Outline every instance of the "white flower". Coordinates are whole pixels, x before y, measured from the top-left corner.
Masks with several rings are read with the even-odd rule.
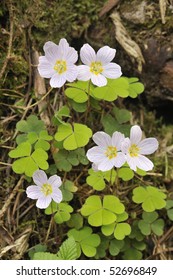
[[[61,39],[58,45],[50,41],[46,42],[43,48],[45,53],[45,56],[41,56],[39,57],[39,61],[38,70],[40,75],[45,78],[51,78],[50,83],[51,87],[55,88],[58,87],[58,88],[63,86],[66,81],[71,82],[72,82],[77,78],[78,70],[77,66],[73,64],[77,62],[78,56],[77,52],[74,48],[70,47],[66,39]]]
[[[121,148],[123,153],[127,154],[126,155],[127,162],[131,169],[135,171],[136,171],[137,167],[142,170],[147,171],[152,170],[153,166],[153,163],[146,157],[143,155],[148,155],[153,153],[157,150],[158,146],[158,142],[156,138],[148,138],[141,140],[142,138],[142,132],[141,128],[137,125],[135,125],[131,128],[130,135],[130,139],[126,137],[122,144]]]
[[[106,78],[109,78],[114,79],[119,77],[122,75],[121,68],[118,64],[114,63],[109,63],[113,60],[114,56],[115,58],[116,50],[107,46],[105,46],[99,49],[97,53],[94,50],[89,44],[84,44],[80,51],[80,53],[81,61],[86,65],[82,65],[78,66],[79,72],[77,79],[79,80],[86,81],[91,79],[92,83],[97,86],[102,87],[100,86],[104,86],[108,83]]]
[[[103,132],[98,132],[93,135],[93,139],[94,141],[98,146],[89,149],[86,155],[88,159],[92,162],[93,162],[93,166],[94,170],[98,170],[105,171],[111,170],[114,166],[119,168],[120,167],[124,164],[126,160],[125,156],[120,150],[122,141],[125,139],[124,135],[119,132],[114,132],[111,138],[107,133]]]
[[[53,200],[59,204],[62,200],[62,193],[60,189],[58,188],[61,186],[62,182],[59,176],[55,175],[51,176],[48,180],[46,173],[42,170],[38,170],[34,172],[33,176],[33,180],[36,185],[32,185],[28,187],[27,187],[26,191],[27,197],[31,198],[32,199],[37,199],[36,206],[41,209],[44,209],[48,207],[52,200]]]

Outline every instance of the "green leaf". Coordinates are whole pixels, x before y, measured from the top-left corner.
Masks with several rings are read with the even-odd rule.
[[[12,158],[18,158],[28,156],[30,156],[31,152],[31,144],[29,142],[26,142],[19,144],[15,149],[9,152],[9,156]]]
[[[85,125],[74,123],[73,125],[73,129],[72,126],[70,124],[62,125],[59,126],[58,131],[55,135],[55,139],[58,141],[60,141],[64,140],[63,145],[63,147],[67,150],[74,150],[80,147],[84,147],[89,141],[92,135],[92,130]]]
[[[114,114],[119,124],[122,124],[130,121],[131,117],[131,113],[127,110],[125,109],[120,109],[116,107],[114,107],[112,111]]]
[[[83,103],[78,103],[71,99],[68,100],[68,101],[71,105],[73,109],[77,112],[80,112],[81,113],[86,111],[87,107],[87,102]]]
[[[96,253],[96,248],[99,246],[100,242],[100,238],[98,234],[94,234],[92,233],[92,229],[89,227],[84,227],[84,228],[80,230],[72,229],[68,232],[68,237],[72,236],[76,242],[78,247],[77,254],[77,258],[80,257],[81,253],[81,251],[88,257],[94,257]]]
[[[38,133],[42,130],[44,130],[45,126],[43,121],[39,120],[38,120],[37,116],[33,115],[30,115],[25,122],[25,120],[23,120],[19,121],[16,126],[16,129],[21,132],[27,133],[30,132],[34,132]]]
[[[34,254],[33,259],[34,260],[59,260],[59,259],[56,254],[54,254],[47,252],[38,252]]]
[[[66,106],[62,106],[54,115],[54,117],[59,123],[63,124],[65,122],[61,119],[64,117],[70,117],[70,112],[69,108],[65,105]]]
[[[111,240],[110,244],[109,251],[112,256],[117,256],[120,252],[124,245],[124,241],[122,240],[118,240],[114,239],[112,240]]]
[[[66,96],[71,99],[78,103],[83,103],[87,101],[88,99],[88,95],[84,92],[86,91],[76,88],[67,88],[65,91]]]
[[[146,186],[148,187],[138,187],[133,190],[133,195],[132,199],[135,203],[139,204],[142,203],[142,208],[147,212],[152,212],[157,209],[161,209],[165,207],[166,205],[166,204],[165,200],[166,196],[161,190],[151,186]]]
[[[108,195],[104,196],[103,201],[102,203],[100,196],[94,195],[89,197],[88,197],[85,202],[81,209],[81,212],[83,216],[88,216],[88,223],[93,226],[99,226],[112,224],[117,218],[117,214],[120,214],[124,212],[124,205],[120,202],[118,198],[112,195]]]
[[[73,237],[69,237],[66,241],[64,241],[59,250],[57,254],[58,259],[61,260],[76,260],[77,258],[77,248],[76,243]]]
[[[144,91],[144,85],[142,83],[138,82],[138,78],[130,78],[128,79],[129,85],[129,95],[131,98],[135,98]]]
[[[123,181],[127,181],[131,180],[134,176],[134,174],[133,170],[131,170],[128,166],[124,166],[120,168],[117,173],[118,173],[118,177],[122,179]]]
[[[106,185],[105,181],[110,182],[111,182],[112,185],[115,181],[116,176],[116,172],[115,170],[105,171],[107,172],[97,171],[92,170],[94,169],[89,169],[88,173],[90,174],[87,178],[86,180],[87,184],[91,186],[96,190],[100,191],[104,189]]]
[[[67,223],[67,224],[70,228],[81,229],[83,226],[83,217],[78,213],[74,213],[76,214],[72,214],[70,219]]]
[[[173,200],[167,200],[166,205],[167,213],[168,217],[172,222],[173,220]]]
[[[53,213],[55,213],[54,218],[55,222],[58,224],[60,224],[69,220],[71,216],[71,215],[69,214],[73,212],[73,208],[69,205],[65,203],[62,202],[58,204],[56,202],[52,201],[50,205],[45,209],[45,214],[49,215]]]
[[[128,136],[130,132],[130,125],[126,124],[119,124],[117,120],[115,119],[117,118],[115,118],[110,115],[105,115],[104,117],[103,115],[102,122],[104,129],[104,131],[110,135],[111,135],[116,131],[118,131],[124,134],[126,135],[124,136]]]
[[[73,198],[73,193],[77,191],[77,187],[73,184],[74,183],[68,180],[67,180],[61,185],[60,189],[62,192],[63,200],[66,201],[71,201]]]
[[[142,217],[143,219],[138,222],[139,229],[141,230],[142,234],[146,235],[150,235],[151,233],[152,232],[157,235],[159,236],[163,234],[164,222],[162,219],[158,219],[158,215],[157,212],[153,212],[149,213],[147,212],[143,212]]]

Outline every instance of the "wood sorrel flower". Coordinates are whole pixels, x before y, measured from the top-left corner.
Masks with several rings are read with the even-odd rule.
[[[45,53],[45,56],[41,56],[39,57],[39,61],[38,70],[41,76],[45,78],[50,78],[50,83],[51,87],[56,88],[62,87],[66,81],[71,82],[73,82],[76,78],[78,73],[78,69],[76,65],[73,64],[77,62],[78,56],[77,52],[74,48],[70,47],[66,39],[61,39],[58,45],[50,41],[46,42],[43,48]]]
[[[115,165],[115,167],[120,167],[125,163],[126,159],[125,155],[120,151],[121,146],[122,142],[125,139],[124,135],[119,132],[114,132],[111,138],[107,133],[103,132],[98,132],[93,135],[93,139],[94,141],[98,146],[89,149],[86,155],[89,160],[95,164],[93,164],[94,170],[96,170],[107,171],[112,169]]]
[[[126,154],[126,159],[128,164],[132,170],[136,171],[137,167],[145,171],[150,171],[153,167],[153,163],[146,157],[143,155],[148,155],[154,153],[158,148],[158,142],[156,138],[148,138],[141,140],[142,138],[142,132],[141,128],[137,125],[133,125],[131,129],[130,134],[130,138],[125,138],[125,139],[122,144],[121,149],[124,154]]]
[[[89,44],[84,44],[80,51],[80,55],[81,61],[86,65],[82,65],[78,66],[78,69],[79,73],[77,79],[79,80],[86,81],[91,79],[92,83],[97,86],[99,87],[104,86],[108,83],[106,78],[109,78],[114,79],[119,77],[122,75],[121,68],[118,64],[114,63],[109,63],[113,60],[114,56],[115,58],[116,50],[107,46],[105,46],[99,49],[97,53],[94,50]]]
[[[44,209],[48,207],[52,200],[53,200],[59,204],[62,200],[62,193],[60,189],[58,188],[61,186],[62,182],[59,176],[55,175],[51,176],[48,180],[46,173],[42,170],[38,170],[34,172],[33,176],[33,180],[36,185],[32,185],[28,187],[27,186],[26,192],[27,196],[32,199],[37,199],[36,206],[41,209]]]

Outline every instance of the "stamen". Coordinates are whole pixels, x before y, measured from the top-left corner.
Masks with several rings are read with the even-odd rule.
[[[100,62],[92,62],[90,65],[90,70],[93,74],[97,75],[103,72],[104,68],[103,70],[102,63]]]
[[[139,149],[140,150],[138,146],[136,144],[132,144],[129,149],[130,150],[128,150],[131,157],[137,157],[139,153]]]
[[[54,70],[58,72],[58,74],[61,74],[67,71],[67,66],[66,61],[62,60],[57,60],[54,66]]]
[[[112,146],[108,146],[107,150],[106,150],[105,154],[108,158],[109,160],[116,157],[117,155],[117,148]]]
[[[44,185],[43,183],[41,190],[45,196],[47,196],[51,194],[53,192],[52,187],[50,184],[45,183]]]

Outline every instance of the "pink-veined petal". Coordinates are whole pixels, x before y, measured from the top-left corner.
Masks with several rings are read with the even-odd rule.
[[[142,155],[139,155],[137,158],[137,167],[141,169],[142,170],[147,171],[152,170],[154,166],[151,160],[150,160],[146,157]]]
[[[113,133],[112,138],[112,146],[115,146],[119,152],[120,148],[121,149],[122,142],[123,142],[125,138],[124,134],[121,133],[116,131],[116,132]]]
[[[112,141],[110,135],[109,135],[106,133],[102,131],[98,131],[100,132],[96,132],[93,136],[94,137],[92,137],[95,143],[101,147],[105,148],[112,145]]]
[[[102,73],[105,77],[112,79],[114,79],[119,78],[122,74],[121,68],[118,64],[114,63],[110,63],[106,65],[102,68],[104,69]]]
[[[103,65],[107,64],[111,61],[112,61],[115,56],[116,52],[116,50],[112,48],[109,47],[109,46],[105,46],[101,48],[100,48],[97,53],[96,58],[97,61],[101,61]]]
[[[55,175],[54,175],[49,178],[47,183],[51,185],[53,189],[54,188],[59,188],[62,184],[61,178],[59,176]]]
[[[65,55],[65,59],[66,59],[68,63],[74,63],[72,64],[76,63],[77,59],[78,61],[78,54],[76,50],[74,48],[70,47],[69,48],[67,54]]]
[[[43,197],[39,197],[36,203],[36,206],[41,209],[46,209],[48,207],[52,200],[51,196],[45,196]]]
[[[88,44],[84,44],[80,51],[80,57],[82,62],[87,65],[90,66],[90,64],[96,60],[96,54],[93,48]]]
[[[93,84],[99,87],[105,86],[107,84],[107,80],[102,74],[94,75],[96,74],[91,74],[91,80]]]
[[[60,203],[62,200],[63,199],[61,190],[57,189],[58,190],[54,190],[51,196],[53,200],[57,203]]]
[[[105,150],[102,148],[95,146],[97,147],[94,147],[88,150],[86,154],[87,158],[92,162],[95,162],[96,163],[100,162],[106,158],[105,153],[104,155]]]
[[[78,67],[78,74],[77,79],[83,81],[87,81],[91,79],[91,76],[90,67],[86,65],[81,65],[76,67]]]
[[[36,185],[40,187],[42,187],[43,184],[47,183],[47,177],[46,173],[42,170],[38,170],[36,171],[35,171],[32,177],[33,177],[33,180]]]
[[[105,159],[98,163],[97,168],[98,166],[98,170],[103,171],[108,171],[112,169],[114,167],[114,163],[106,157],[105,158]]]
[[[59,42],[59,53],[61,54],[61,58],[64,59],[68,53],[69,49],[70,48],[68,43],[66,39],[64,38],[62,38]]]
[[[44,50],[46,59],[53,65],[54,65],[56,61],[59,57],[59,46],[54,43],[50,41],[46,42],[43,48]]]
[[[54,69],[53,68],[53,67],[44,56],[40,56],[42,57],[39,57],[39,62],[38,69],[40,76],[46,78],[50,78],[56,73]]]
[[[143,140],[139,143],[138,147],[139,145],[140,149],[140,153],[144,155],[148,155],[154,153],[158,148],[158,144],[159,146],[157,139],[155,138],[147,138]]]
[[[66,77],[67,81],[72,82],[75,80],[76,80],[78,73],[78,67],[75,65],[68,65],[68,67],[67,65],[68,69],[66,73]]]
[[[135,171],[137,170],[137,157],[130,157],[127,153],[126,158],[126,160],[130,168],[131,169]]]
[[[113,164],[116,168],[120,168],[126,161],[126,157],[122,152],[118,152],[116,157],[112,159]]]
[[[130,140],[132,144],[135,143],[133,144],[138,144],[141,140],[142,136],[142,132],[141,128],[137,125],[135,125],[131,127],[130,134]]]
[[[41,187],[34,185],[32,185],[28,187],[26,189],[27,198],[28,197],[32,199],[38,199],[41,193]]]
[[[59,88],[63,86],[66,81],[65,75],[62,74],[60,75],[57,73],[55,74],[51,77],[50,82],[51,87],[55,88]]]
[[[125,138],[122,143],[121,145],[121,149],[123,153],[128,154],[128,151],[131,145],[131,142],[129,138]]]

